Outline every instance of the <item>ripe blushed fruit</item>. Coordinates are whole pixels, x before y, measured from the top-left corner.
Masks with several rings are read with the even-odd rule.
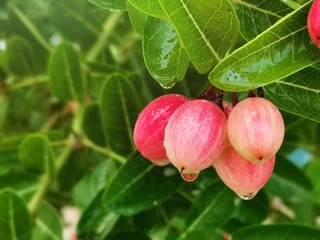
[[[224,113],[217,105],[210,101],[196,99],[198,100],[190,100],[179,107],[171,116],[165,129],[164,145],[166,150],[167,155],[171,163],[183,174],[185,178],[194,180],[193,176],[195,176],[202,170],[212,165],[214,160],[223,152],[227,144],[226,137],[226,118]]]
[[[258,165],[251,162],[243,158],[230,146],[221,156],[221,157],[216,160],[213,165],[217,173],[223,182],[240,197],[245,200],[249,200],[253,198],[257,193],[267,182],[272,174],[275,162],[275,156],[272,156],[268,161],[263,164]]]
[[[309,11],[307,22],[307,24],[309,35],[311,39],[318,48],[320,48],[320,0],[315,0]]]
[[[147,105],[139,115],[135,125],[134,132],[133,136],[135,145],[141,155],[153,162],[154,164],[162,166],[169,163],[163,144],[164,138],[164,131],[166,126],[169,119],[173,113],[177,108],[188,100],[188,98],[184,96],[176,94],[168,94],[160,97],[154,100]]]
[[[234,107],[229,116],[227,126],[228,140],[235,150],[243,157],[257,164],[261,164],[265,162],[278,151],[283,141],[285,128],[282,116],[278,109],[269,101],[263,98],[253,97],[241,101]]]

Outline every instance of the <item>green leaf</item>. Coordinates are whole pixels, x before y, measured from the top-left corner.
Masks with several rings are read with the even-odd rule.
[[[19,77],[23,77],[35,75],[37,72],[37,66],[32,46],[30,45],[28,41],[23,38],[16,36],[9,39],[8,38],[7,45],[6,56],[7,66],[11,74],[12,74]]]
[[[268,85],[264,87],[267,98],[271,100],[279,108],[296,115],[316,121],[320,123],[320,68],[312,67],[308,67],[286,78],[280,80],[274,83]]]
[[[24,240],[30,240],[31,236],[32,226],[31,217],[23,201],[17,196],[15,192],[9,189],[0,191],[0,234],[1,238],[5,239]]]
[[[115,224],[119,218],[119,215],[111,212],[107,209],[102,206],[102,200],[103,192],[100,192],[93,200],[83,213],[79,222],[77,226],[77,233],[78,239],[86,240],[97,239],[104,239],[112,229]]]
[[[54,95],[61,100],[73,100],[81,103],[85,101],[86,91],[86,86],[84,77],[81,70],[81,65],[79,53],[69,44],[63,43],[58,46],[54,51],[51,56],[49,64],[49,80],[51,89]]]
[[[320,231],[317,229],[301,225],[291,224],[272,224],[274,225],[260,226],[252,226],[245,228],[241,229],[232,235],[232,240],[250,240],[254,239],[265,240],[275,239],[280,240],[300,240],[304,239],[313,240],[318,240],[320,237]]]
[[[147,68],[150,73],[154,79],[158,81],[162,87],[167,88],[173,87],[175,83],[183,79],[185,74],[188,67],[189,59],[187,54],[180,44],[179,39],[173,27],[170,22],[157,18],[149,17],[147,20],[143,37],[143,48],[144,60]]]
[[[242,36],[247,40],[251,40],[252,39],[265,30],[270,27],[277,21],[279,20],[287,14],[291,12],[291,8],[280,0],[275,1],[273,0],[263,0],[265,1],[257,0],[230,0],[234,5],[236,12],[240,22],[240,28]]]
[[[6,121],[8,110],[9,103],[9,99],[5,95],[1,95],[0,98],[0,139],[2,139],[4,126]]]
[[[320,52],[312,43],[308,34],[306,25],[306,21],[311,2],[310,2],[283,18],[259,36],[235,51],[226,58],[212,70],[209,76],[210,82],[219,88],[228,91],[243,91],[252,89],[275,82],[317,62],[320,61]]]
[[[42,201],[39,206],[37,210],[35,222],[35,227],[33,230],[33,239],[36,240],[40,239],[43,240],[62,240],[63,238],[63,226],[62,221],[59,215],[55,209],[48,202],[44,201]]]
[[[302,171],[290,162],[278,156],[275,166],[274,171],[271,177],[267,183],[265,187],[266,190],[273,195],[281,197],[281,198],[289,200],[306,199],[310,198],[310,193],[312,186],[309,180]]]
[[[192,206],[186,218],[186,224],[187,228],[186,232],[197,230],[206,230],[209,235],[216,229],[221,226],[229,220],[236,209],[235,200],[235,196],[233,192],[229,189],[220,181],[217,181],[207,187],[201,194]]]
[[[158,0],[127,0],[127,2],[146,14],[149,15],[159,18],[167,18],[166,14],[162,8]]]
[[[147,159],[143,158],[140,154],[134,153],[119,170],[114,178],[107,187],[103,199],[104,203],[109,210],[124,215],[133,215],[147,209],[152,208],[170,197],[174,193],[176,192],[183,182],[179,175],[178,171],[171,166],[159,167],[150,163]],[[142,190],[146,190],[141,194],[136,194]]]
[[[57,0],[51,1],[50,10],[50,19],[52,24],[63,36],[69,40],[81,43],[82,44],[88,44],[88,42],[94,41],[99,34],[99,28],[103,22],[103,20],[106,16],[105,11],[96,11],[96,7],[86,1],[72,0],[64,1],[66,0]],[[95,9],[95,12],[90,10]]]
[[[135,148],[132,135],[135,122],[140,111],[140,105],[136,91],[133,86],[127,78],[120,74],[112,74],[103,85],[100,100],[101,117],[107,144],[114,151],[126,155],[130,155]]]
[[[228,1],[214,0],[187,1],[185,0],[175,1],[169,0],[159,0],[159,1],[176,30],[177,33],[192,62],[200,74],[201,73],[205,73],[212,69],[219,61],[221,61],[238,36],[239,30],[239,22],[232,6]]]
[[[82,129],[87,137],[93,142],[98,145],[104,147],[106,146],[105,137],[103,131],[103,129],[101,117],[100,106],[94,103],[87,106],[86,107],[84,113],[82,124]]]
[[[143,12],[137,8],[128,1],[127,2],[127,8],[130,21],[133,28],[138,34],[142,35],[144,31],[145,25],[146,20],[148,15]]]
[[[46,137],[39,134],[40,135],[33,135],[26,138],[20,147],[20,159],[22,163],[26,168],[27,170],[38,173],[50,173],[54,172],[53,165],[53,153],[50,147],[48,139]]]
[[[125,239],[136,240],[152,240],[151,238],[146,235],[145,235],[142,233],[134,231],[120,231],[111,237],[110,240],[121,240]]]
[[[9,173],[0,176],[0,190],[4,189],[9,188],[13,189],[25,202],[29,201],[37,189],[39,184],[39,178],[34,175],[29,174],[25,173]]]
[[[97,6],[101,8],[102,8],[114,11],[125,11],[126,9],[126,0],[88,0],[88,1]]]

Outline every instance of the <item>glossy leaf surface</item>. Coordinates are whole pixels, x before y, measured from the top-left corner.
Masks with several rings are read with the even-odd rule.
[[[148,15],[149,15],[160,18],[166,18],[166,15],[160,4],[158,0],[127,0],[127,1],[141,11]]]
[[[311,65],[320,60],[320,53],[316,47],[311,43],[308,34],[305,21],[310,7],[310,2],[299,9],[283,18],[266,31],[231,54],[212,70],[209,76],[211,83],[220,88],[229,91],[243,91],[252,89],[269,84]]]
[[[126,10],[126,0],[88,0],[88,1],[97,6],[102,8],[111,10],[116,11],[122,11]]]
[[[239,25],[236,14],[228,1],[214,0],[187,1],[185,0],[177,1],[167,0],[159,0],[168,17],[174,26],[178,35],[192,62],[200,74],[201,73],[206,73],[223,58],[236,39],[239,31]]]
[[[262,1],[260,0],[230,0],[234,5],[237,15],[239,19],[241,28],[240,27],[241,33],[246,40],[250,40],[252,39],[265,30],[270,27],[277,21],[293,10],[290,7],[281,1],[267,0]]]
[[[143,39],[143,48],[144,60],[149,71],[153,78],[159,82],[162,87],[167,88],[171,88],[177,81],[181,81],[183,79],[188,66],[189,60],[188,56],[184,49],[180,46],[179,39],[172,25],[168,21],[150,17],[147,20],[144,32]]]

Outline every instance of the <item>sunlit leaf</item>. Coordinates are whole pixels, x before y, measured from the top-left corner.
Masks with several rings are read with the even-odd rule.
[[[167,0],[159,0],[168,17],[174,26],[178,35],[192,62],[196,68],[200,73],[205,73],[212,69],[212,67],[221,61],[238,36],[239,30],[239,22],[232,6],[228,1],[214,0],[187,1],[185,0],[177,1]]]
[[[315,121],[320,122],[320,68],[312,67],[308,67],[286,78],[280,80],[274,83],[268,85],[264,87],[266,93],[266,97],[268,98],[280,108],[286,111],[305,118],[308,118]]]
[[[148,15],[149,15],[160,18],[165,18],[167,17],[158,0],[127,0],[128,2],[129,3],[141,11]]]
[[[128,1],[127,0],[127,5],[128,13],[130,20],[132,26],[135,31],[141,35],[143,34],[145,26],[145,23],[148,15],[138,9]]]
[[[231,91],[243,91],[253,89],[277,81],[313,64],[320,60],[320,52],[312,43],[308,34],[306,24],[307,16],[311,1],[304,6],[283,18],[266,31],[254,39],[232,53],[213,69],[209,76],[211,83],[224,90]]]
[[[168,21],[159,19],[157,18],[149,17],[146,23],[145,29],[143,37],[143,47],[144,59],[147,67],[149,71],[153,78],[159,82],[162,87],[167,88],[171,88],[177,81],[181,81],[184,77],[188,66],[189,60],[188,56],[184,49],[180,46],[179,39],[172,25]]]
[[[241,28],[240,27],[241,33],[245,39],[250,40],[257,36],[257,35],[261,33],[268,28],[273,24],[284,16],[292,11],[290,7],[281,1],[279,0],[263,0],[265,1],[257,0],[230,0],[234,5],[237,15],[239,19]]]

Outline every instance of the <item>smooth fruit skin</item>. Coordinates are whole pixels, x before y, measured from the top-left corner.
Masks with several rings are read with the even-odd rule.
[[[283,141],[285,129],[284,122],[281,114],[277,108],[269,101],[263,98],[257,97],[252,97],[241,101],[235,105],[228,118],[227,129],[228,138],[229,142],[241,156],[257,164],[261,164],[265,162],[279,150]]]
[[[157,98],[148,104],[139,115],[136,122],[133,135],[134,143],[140,154],[154,163],[161,166],[165,165],[169,163],[163,144],[164,138],[164,131],[166,126],[169,119],[173,113],[177,108],[188,100],[188,98],[182,95],[176,94],[168,94]]]
[[[262,187],[266,184],[270,177],[273,171],[275,163],[275,156],[272,156],[266,163],[258,165],[251,162],[243,158],[230,146],[221,156],[221,157],[216,160],[213,165],[217,173],[223,182],[240,197],[245,200],[252,199]]]
[[[165,129],[165,133],[164,144],[168,158],[173,165],[181,172],[187,174],[195,174],[212,165],[214,160],[223,152],[227,144],[226,137],[226,118],[224,113],[217,105],[210,101],[197,99],[195,100],[190,100],[179,107],[172,115]]]
[[[320,0],[315,0],[309,11],[307,22],[307,24],[309,35],[314,44],[319,48],[320,48]]]

